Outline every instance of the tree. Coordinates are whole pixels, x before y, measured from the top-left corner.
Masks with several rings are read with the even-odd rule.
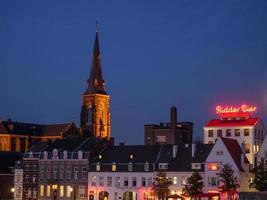
[[[189,196],[196,195],[202,193],[203,185],[203,179],[201,175],[200,175],[198,171],[194,171],[192,175],[187,179],[187,184],[183,189],[182,193],[185,194],[185,195],[191,197]]]
[[[254,180],[250,183],[250,187],[252,187],[259,191],[267,191],[267,163],[262,160],[261,160],[259,164],[255,168],[255,176]]]
[[[224,192],[228,194],[228,199],[231,200],[234,198],[234,195],[236,191],[239,186],[236,175],[235,177],[234,175],[234,171],[230,165],[228,164],[224,164],[222,169],[219,175],[223,184],[223,185],[220,186],[221,192]]]
[[[170,192],[169,187],[172,183],[166,176],[166,173],[161,171],[157,172],[155,179],[154,177],[153,186],[153,190],[154,192],[157,196],[159,200],[164,199],[168,196],[169,192]]]

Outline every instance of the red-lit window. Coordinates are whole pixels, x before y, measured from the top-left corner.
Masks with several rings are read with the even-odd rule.
[[[209,163],[208,166],[208,170],[214,171],[219,170],[219,165],[216,163]]]

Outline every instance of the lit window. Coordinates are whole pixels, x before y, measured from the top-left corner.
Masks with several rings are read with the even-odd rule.
[[[186,178],[184,177],[181,178],[181,183],[182,185],[186,185]]]
[[[40,196],[43,197],[44,195],[44,185],[40,185]]]
[[[102,155],[99,155],[99,159],[102,159]]]
[[[78,194],[79,192],[79,197],[82,198],[86,197],[86,190],[85,186],[79,186],[79,190]]]
[[[112,163],[112,171],[116,171],[116,163]]]
[[[132,153],[130,156],[130,159],[134,159],[132,158],[134,157]]]
[[[176,185],[177,183],[177,177],[173,177],[173,184]]]
[[[91,179],[91,184],[92,186],[96,186],[96,176],[92,176]]]
[[[213,137],[213,130],[208,130],[208,137]]]
[[[73,189],[72,187],[68,185],[67,188],[66,197],[71,197],[71,193]]]
[[[245,143],[244,142],[243,147],[245,151],[245,153],[250,153],[250,144],[249,143]],[[254,148],[255,148],[255,147],[254,146]],[[255,152],[255,149],[254,150]]]
[[[219,170],[219,165],[215,163],[209,163],[208,166],[208,170],[215,171]]]
[[[96,166],[96,171],[100,171],[101,167],[100,168],[100,163],[97,163]]]
[[[47,185],[47,197],[50,197],[51,193],[51,186],[49,185]]]
[[[64,186],[62,184],[60,187],[60,197],[64,197]]]
[[[249,129],[244,129],[244,136],[249,136]]]

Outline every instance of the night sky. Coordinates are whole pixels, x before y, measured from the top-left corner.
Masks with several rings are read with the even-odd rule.
[[[0,120],[11,118],[18,121],[40,123],[60,123],[73,120],[79,125],[81,97],[86,88],[86,83],[89,73],[95,30],[95,21],[98,20],[103,73],[107,91],[111,96],[111,106],[112,134],[118,142],[126,142],[126,144],[143,144],[144,124],[169,121],[169,108],[173,105],[178,106],[178,120],[195,122],[194,136],[202,136],[204,124],[210,119],[216,117],[215,108],[216,104],[237,104],[246,103],[258,106],[258,111],[255,115],[261,116],[267,125],[267,0],[231,0],[227,1],[201,0],[146,1],[142,0],[128,1],[92,1],[82,0],[72,1],[0,0]]]

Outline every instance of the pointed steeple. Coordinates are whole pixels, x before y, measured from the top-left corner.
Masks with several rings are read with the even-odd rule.
[[[104,81],[102,76],[101,63],[100,51],[99,42],[98,31],[96,26],[96,32],[94,44],[92,60],[90,74],[88,81],[87,79],[88,87],[85,93],[86,94],[107,94],[104,87]]]

